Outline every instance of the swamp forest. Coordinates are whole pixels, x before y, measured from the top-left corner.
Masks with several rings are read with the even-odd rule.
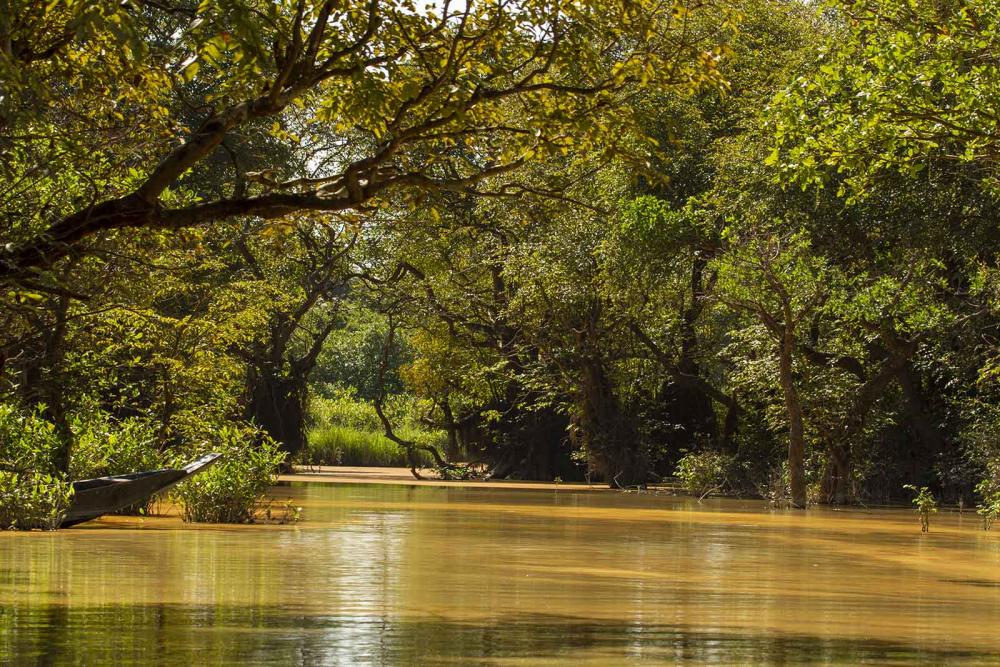
[[[0,664],[855,664],[1000,663],[1000,448],[1000,0],[0,0],[0,575]]]

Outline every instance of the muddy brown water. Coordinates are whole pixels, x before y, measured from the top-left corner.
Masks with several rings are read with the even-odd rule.
[[[669,496],[542,490],[297,483],[274,490],[302,505],[304,521],[296,526],[190,527],[175,518],[106,519],[56,533],[0,534],[0,664],[482,664],[785,663],[789,664],[930,663],[1000,664],[1000,531],[982,532],[975,515],[936,514],[926,535],[912,511],[770,511],[761,503],[719,500],[702,502]]]

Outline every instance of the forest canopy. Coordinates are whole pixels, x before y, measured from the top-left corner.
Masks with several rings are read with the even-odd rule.
[[[677,476],[693,490],[758,495],[804,505],[901,498],[904,484],[928,486],[948,499],[1000,504],[998,333],[996,132],[1000,83],[1000,4],[990,0],[793,2],[782,0],[585,0],[354,1],[8,0],[0,19],[0,378],[4,415],[41,420],[47,449],[35,458],[0,440],[0,468],[71,474],[84,420],[97,414],[110,431],[140,423],[161,453],[185,449],[237,424],[259,442],[276,441],[292,463],[340,463],[354,439],[393,450],[407,466],[435,466],[444,476],[592,480],[627,489]]]

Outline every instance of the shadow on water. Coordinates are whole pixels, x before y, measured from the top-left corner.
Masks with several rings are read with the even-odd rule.
[[[84,662],[88,664],[372,664],[494,663],[522,659],[540,660],[582,656],[614,662],[655,661],[703,663],[852,663],[948,663],[958,661],[982,663],[1000,660],[996,654],[963,650],[919,649],[899,643],[822,638],[810,636],[697,631],[666,625],[596,623],[589,619],[542,615],[497,618],[484,623],[425,620],[304,615],[280,609],[231,606],[150,605],[117,605],[78,608],[55,605],[43,607],[0,607],[0,662],[7,664],[62,664]]]
[[[979,587],[982,588],[996,588],[1000,589],[1000,581],[980,579],[941,579],[942,582],[948,583],[961,584]]]

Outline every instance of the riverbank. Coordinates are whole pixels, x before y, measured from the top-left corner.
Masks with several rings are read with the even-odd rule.
[[[293,473],[279,476],[279,482],[305,482],[339,484],[378,484],[499,489],[552,490],[557,489],[578,492],[603,492],[615,490],[602,483],[591,484],[576,482],[548,482],[509,480],[442,480],[433,469],[418,469],[422,479],[415,479],[409,468],[403,467],[304,466],[296,466]],[[668,492],[672,487],[665,485],[654,487]]]
[[[603,483],[522,481],[518,480],[442,480],[434,469],[417,469],[423,479],[415,479],[408,467],[347,466],[295,466],[293,472],[279,476],[278,483],[360,484],[419,486],[482,489],[538,491],[543,490],[571,492],[623,493],[621,489],[613,489]],[[866,513],[881,510],[903,510],[910,513],[913,509],[908,502],[857,504],[842,506],[810,504],[810,510],[821,510],[833,513],[857,512]],[[666,483],[648,486],[647,491],[655,494],[674,495],[695,498],[676,484]],[[943,505],[938,510],[943,514],[962,515],[981,522],[974,508]],[[727,499],[748,502],[757,510],[757,502],[766,504],[766,500],[739,498],[717,494],[713,500]]]

